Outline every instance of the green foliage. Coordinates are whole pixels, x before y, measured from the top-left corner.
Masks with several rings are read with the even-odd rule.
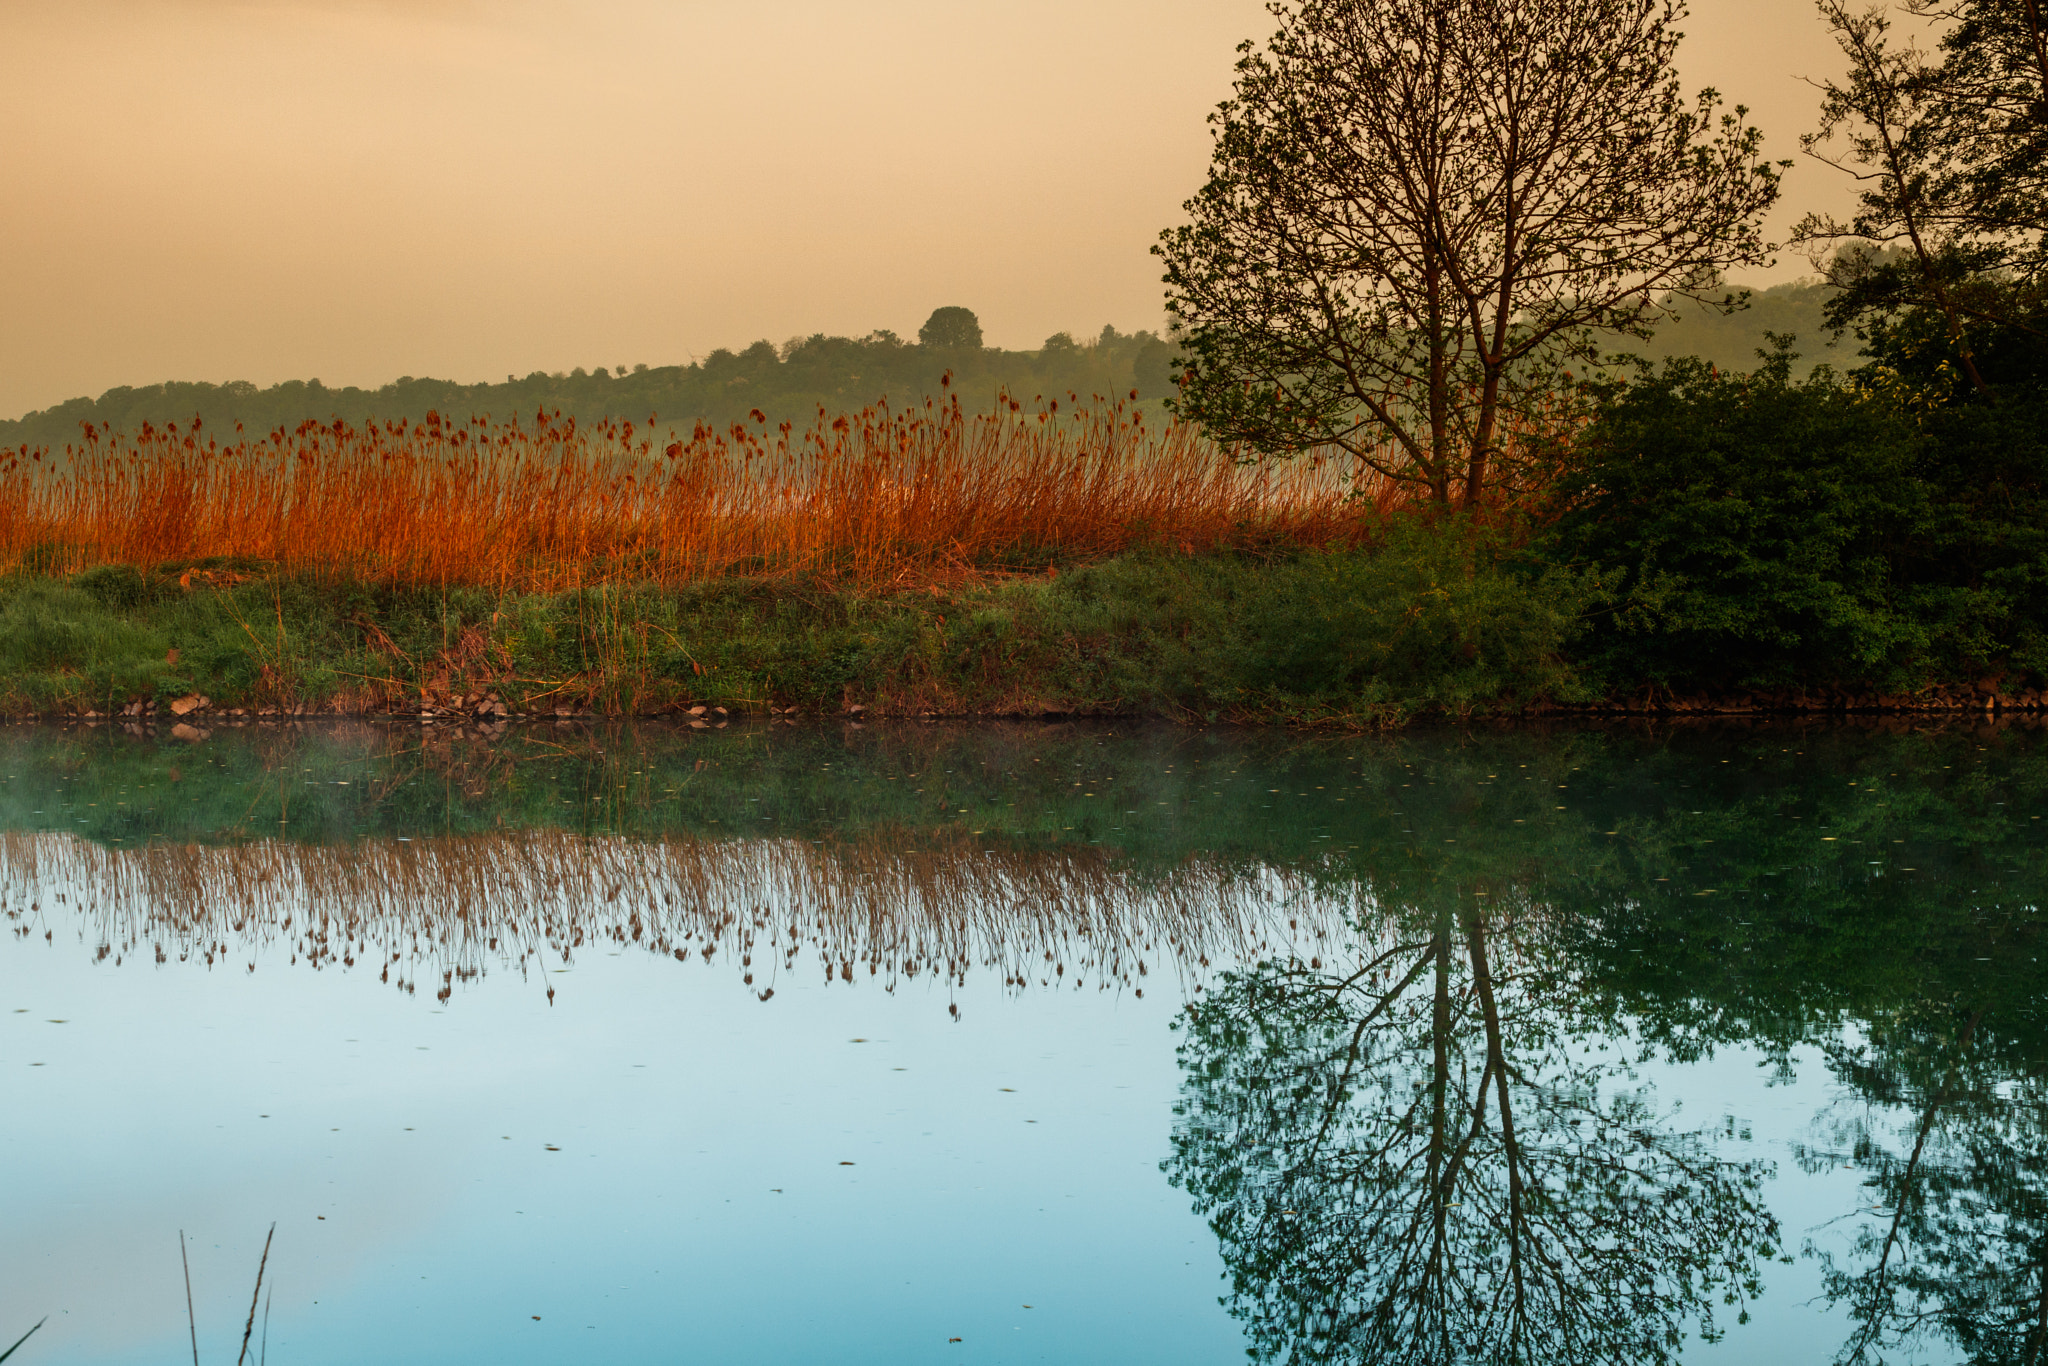
[[[177,585],[159,576],[147,576],[131,565],[100,565],[81,571],[70,580],[72,586],[83,592],[103,608],[118,609],[143,607],[176,595]]]
[[[151,695],[170,670],[161,664],[170,646],[162,627],[137,622],[110,610],[85,590],[69,583],[43,580],[11,583],[0,603],[0,665],[11,691],[32,707],[49,708],[73,697],[105,703],[118,695],[124,704],[134,694]]]
[[[1563,654],[1586,594],[1581,582],[1558,570],[1532,580],[1505,571],[1495,560],[1496,547],[1453,522],[1440,527],[1398,524],[1372,549],[1300,555],[1264,564],[1228,558],[1129,557],[1077,571],[1054,598],[1066,633],[1090,646],[1109,695],[1128,704],[1209,717],[1247,712],[1293,719],[1400,720],[1419,712],[1511,711],[1543,698],[1577,698],[1581,692]]]
[[[0,581],[0,696],[11,709],[111,711],[138,700],[164,702],[200,690],[226,705],[269,706],[336,691],[350,684],[349,666],[374,665],[342,618],[347,600],[328,597],[320,585],[292,579],[248,583],[226,591],[185,591],[172,578],[146,577],[127,566],[108,566],[63,580],[17,577]]]
[[[1803,382],[1790,378],[1791,354],[1782,347],[1752,375],[1725,375],[1696,360],[1669,362],[1655,377],[1612,393],[1561,493],[1565,510],[1542,550],[1555,561],[1597,569],[1611,608],[1598,617],[1585,655],[1609,685],[1734,688],[1833,686],[1901,690],[2007,668],[2048,672],[2048,620],[2038,588],[2048,570],[2041,442],[2018,439],[2025,414],[1993,407],[1919,423],[1895,398],[1870,385],[1847,386],[1825,368]]]
[[[1919,413],[1931,415],[1945,409],[2004,407],[2022,424],[2048,408],[2048,306],[2037,303],[2032,312],[2011,323],[1983,323],[1971,331],[1972,361],[1987,387],[1981,391],[1969,381],[1956,345],[1939,310],[1909,303],[1868,302],[1859,329],[1870,363],[1857,373],[1861,382],[1893,393]],[[2039,447],[2041,422],[2033,421],[2030,432],[2017,427],[2014,434],[2030,436],[2021,445]]]

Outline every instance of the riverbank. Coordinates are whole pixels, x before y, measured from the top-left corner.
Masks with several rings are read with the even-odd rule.
[[[478,718],[684,714],[709,725],[742,715],[1143,716],[1188,721],[1383,729],[1425,716],[1468,718],[1588,712],[1689,713],[2029,711],[2044,707],[2041,681],[2012,671],[1887,685],[1830,679],[1790,685],[1692,692],[1601,672],[1585,649],[1603,592],[1592,576],[1474,552],[1470,540],[1414,530],[1365,549],[1261,556],[1133,553],[1063,572],[893,592],[785,578],[722,578],[680,587],[610,585],[554,594],[380,585],[271,572],[250,561],[99,567],[68,575],[0,578],[0,715],[192,722],[232,716],[387,715]]]
[[[2033,388],[1926,410],[1824,371],[1798,381],[1783,349],[1747,376],[1680,361],[1605,394],[1585,425],[1560,431],[1490,498],[1461,511],[1330,450],[1247,464],[1185,425],[1155,429],[1126,405],[862,410],[797,432],[756,420],[656,449],[631,423],[584,430],[568,419],[314,425],[219,446],[196,430],[98,435],[60,462],[0,458],[0,714],[16,716],[373,715],[658,715],[1153,716],[1183,722],[1382,728],[1413,720],[1579,713],[1973,712],[2041,708],[2048,674],[2048,457]]]
[[[1385,725],[1425,710],[1512,710],[1573,693],[1560,651],[1574,619],[1571,598],[1496,572],[1464,573],[1452,543],[1417,540],[1403,553],[1314,554],[1267,560],[1228,556],[1126,555],[1063,573],[890,592],[782,578],[725,578],[674,588],[619,584],[552,594],[396,587],[257,573],[254,566],[99,567],[64,577],[0,580],[0,711],[15,715],[185,715],[194,712],[646,715],[685,711],[986,715],[1153,715],[1179,719]]]

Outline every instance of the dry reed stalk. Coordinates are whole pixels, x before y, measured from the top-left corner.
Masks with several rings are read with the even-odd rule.
[[[1000,972],[1005,983],[1139,988],[1157,970],[1196,980],[1211,963],[1327,955],[1363,907],[1353,898],[1311,893],[1297,871],[1191,859],[1161,875],[1137,876],[1113,853],[1096,848],[1006,849],[964,833],[909,831],[817,844],[799,840],[618,839],[533,830],[517,837],[461,836],[321,845],[268,841],[224,845],[160,844],[120,851],[59,834],[0,834],[0,913],[20,931],[48,914],[61,887],[103,960],[136,954],[225,965],[258,947],[281,947],[313,966],[376,967],[408,990],[438,974],[440,997],[493,963],[540,967],[592,944],[639,947],[674,958],[736,956],[750,986],[758,972],[793,972],[806,952],[828,977],[852,982],[858,965],[888,990],[919,976],[962,984],[971,968]]]
[[[738,573],[807,576],[874,587],[960,580],[1155,546],[1190,553],[1244,545],[1355,545],[1408,491],[1329,452],[1248,466],[1183,425],[1150,426],[1124,403],[1033,410],[1003,399],[992,414],[970,417],[952,400],[897,414],[884,405],[817,422],[804,434],[757,420],[664,442],[631,421],[585,427],[544,413],[522,422],[314,423],[222,444],[193,424],[110,439],[88,427],[84,443],[59,458],[0,453],[0,569],[28,564],[59,573],[107,562],[150,567],[221,557],[325,576],[419,585],[479,584],[501,590],[560,591],[613,582],[682,583]]]
[[[188,1307],[188,1325],[194,1362],[194,1366],[198,1366],[199,1361],[196,1340],[196,1313],[194,1309],[189,1266],[189,1258],[186,1247],[186,1237],[181,1227],[179,1231],[181,1256]]]
[[[264,1276],[276,1226],[274,1221],[267,1235],[258,1269],[255,1288],[252,1292],[252,1300],[236,1365],[243,1366],[254,1330],[257,1311],[261,1295]]]

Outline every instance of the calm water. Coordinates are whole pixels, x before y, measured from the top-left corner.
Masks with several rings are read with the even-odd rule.
[[[2048,744],[2037,728],[1779,726],[1438,732],[1374,739],[1064,726],[522,728],[494,735],[366,726],[133,733],[10,727],[0,740],[0,1344],[49,1315],[10,1366],[190,1359],[179,1232],[186,1235],[202,1360],[235,1359],[267,1230],[276,1223],[256,1331],[281,1361],[952,1362],[1611,1362],[2040,1361],[2048,1358],[2048,1031],[2042,1016]]]

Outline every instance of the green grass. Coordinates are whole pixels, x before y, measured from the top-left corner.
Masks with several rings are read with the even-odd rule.
[[[1587,591],[1567,574],[1513,575],[1463,536],[1399,529],[1374,551],[1243,556],[1128,555],[1063,574],[960,590],[871,593],[784,580],[733,578],[670,591],[634,584],[555,595],[501,594],[475,588],[406,589],[259,574],[224,588],[184,579],[187,566],[102,566],[64,578],[23,574],[0,580],[0,709],[13,714],[105,713],[202,694],[218,709],[369,712],[498,699],[512,712],[567,710],[636,715],[697,703],[733,709],[964,715],[1096,714],[1382,726],[1430,711],[1455,715],[1514,712],[1540,700],[1578,700],[1584,692],[1563,657]]]

